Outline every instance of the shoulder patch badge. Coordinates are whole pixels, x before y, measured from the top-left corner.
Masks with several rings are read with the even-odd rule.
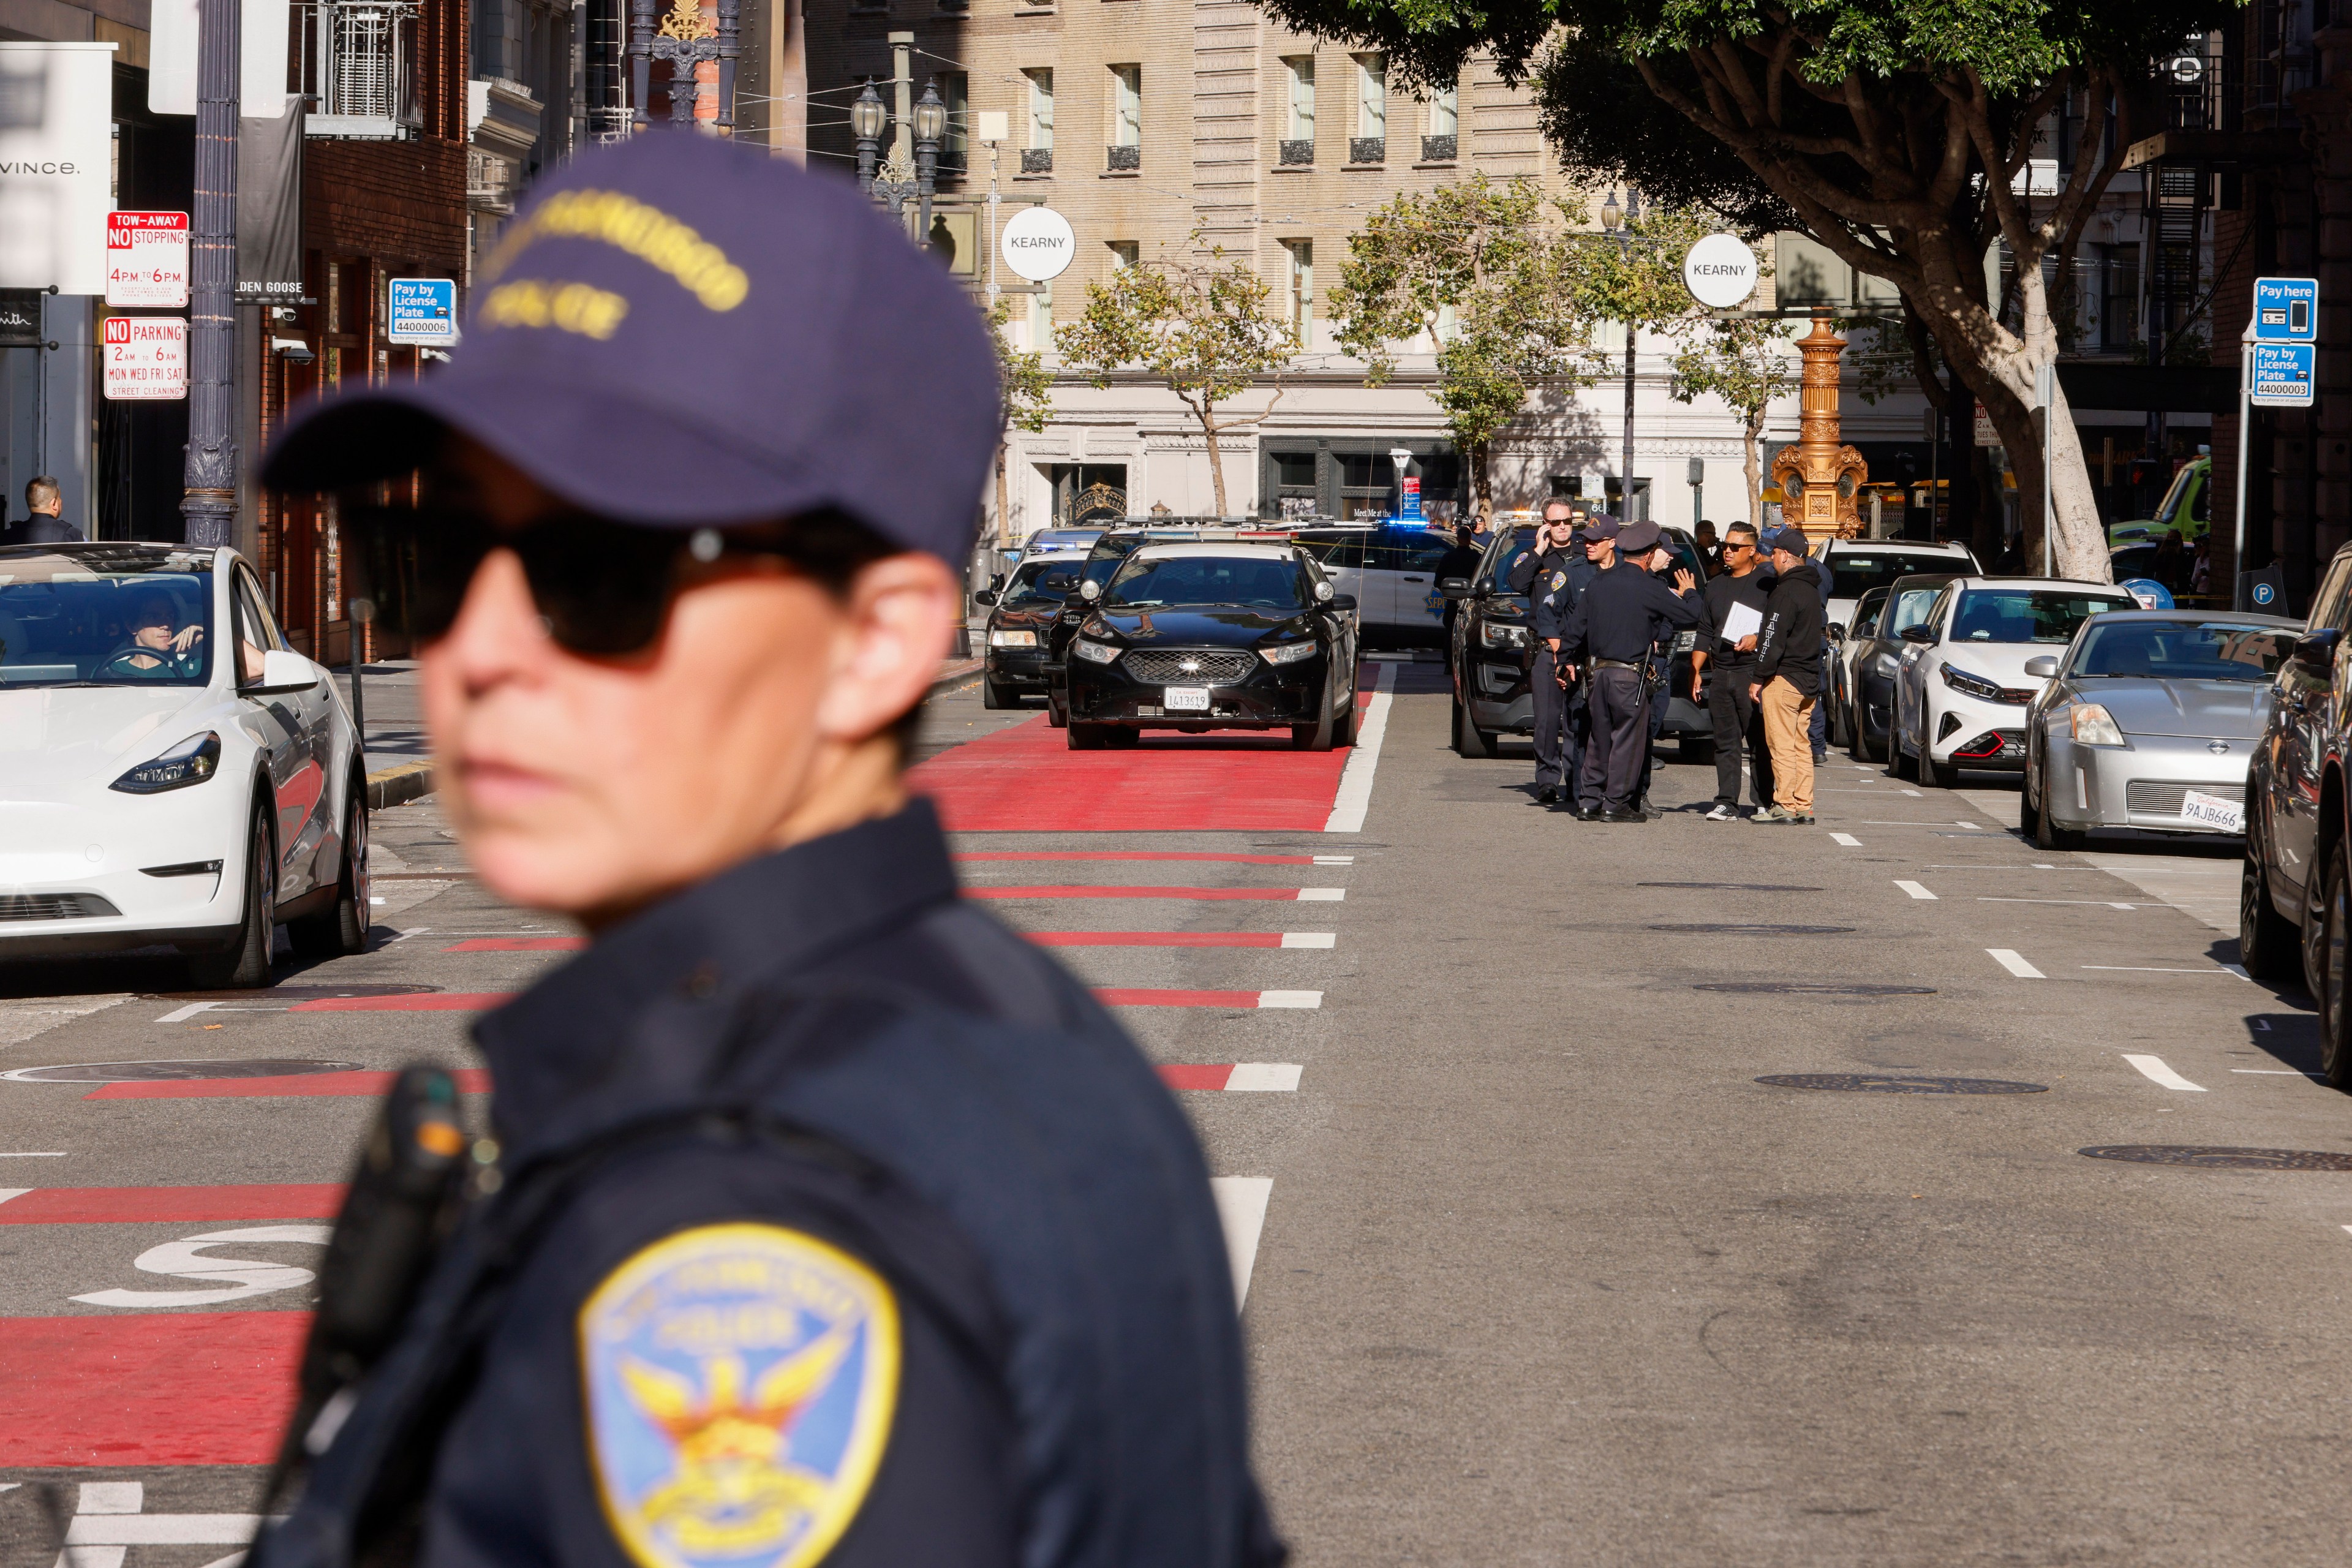
[[[1551,580],[1551,588],[1556,592],[1566,584],[1566,575],[1564,570],[1554,570]]]
[[[734,1223],[688,1229],[636,1252],[590,1296],[578,1318],[592,1466],[608,1521],[640,1568],[800,1568],[824,1556],[855,1516],[880,1463],[897,1404],[900,1342],[896,1301],[883,1279],[855,1258],[807,1235],[771,1224]]]

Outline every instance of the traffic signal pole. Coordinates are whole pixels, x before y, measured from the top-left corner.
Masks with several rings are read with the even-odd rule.
[[[189,398],[190,434],[184,456],[183,511],[186,543],[207,548],[229,544],[237,491],[235,290],[238,116],[241,65],[240,0],[199,0],[198,85],[190,264]]]

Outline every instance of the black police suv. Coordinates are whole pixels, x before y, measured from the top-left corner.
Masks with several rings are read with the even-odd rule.
[[[1534,547],[1536,528],[1523,525],[1497,530],[1471,580],[1461,586],[1441,584],[1441,592],[1460,602],[1447,653],[1452,689],[1452,734],[1454,750],[1463,756],[1496,757],[1504,733],[1526,735],[1533,732],[1529,600],[1510,588],[1511,571]]]
[[[1106,584],[1083,582],[1072,602],[1085,606],[1066,655],[1067,737],[1071,750],[1133,744],[1144,729],[1287,728],[1296,747],[1319,751],[1351,743],[1355,723],[1358,631],[1354,599],[1338,594],[1307,553],[1287,542],[1145,542],[1131,552]]]
[[[974,595],[975,601],[990,608],[985,637],[982,693],[984,709],[1005,709],[1020,706],[1024,696],[1047,694],[1048,685],[1044,667],[1050,632],[1066,596],[1075,590],[1081,561],[1073,555],[1042,557],[1019,563],[1001,585]]]
[[[2250,974],[2272,981],[2301,974],[2318,1005],[2322,1075],[2336,1088],[2352,1089],[2352,816],[2347,813],[2347,775],[2352,775],[2352,716],[2347,710],[2346,632],[2352,625],[2352,545],[2338,551],[2323,576],[2299,643],[2273,677],[2264,732],[2254,747],[2244,793],[2245,850],[2241,886],[2240,959]]]

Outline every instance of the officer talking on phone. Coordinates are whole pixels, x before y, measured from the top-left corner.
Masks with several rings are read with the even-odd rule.
[[[656,132],[572,159],[509,224],[476,279],[466,345],[445,371],[314,405],[276,443],[266,481],[283,489],[423,492],[418,507],[341,511],[344,548],[384,618],[415,638],[442,802],[489,893],[584,924],[589,950],[474,1026],[495,1083],[491,1141],[469,1142],[446,1071],[404,1072],[366,1150],[325,1263],[300,1397],[251,1568],[669,1568],[1277,1564],[1283,1559],[1251,1472],[1234,1290],[1200,1148],[1148,1062],[1076,981],[960,894],[937,814],[903,782],[910,729],[961,615],[960,577],[1001,423],[992,345],[964,292],[850,186],[719,140]]]

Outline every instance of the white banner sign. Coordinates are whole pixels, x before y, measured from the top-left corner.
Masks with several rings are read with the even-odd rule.
[[[107,219],[107,268],[105,303],[116,307],[185,308],[189,302],[190,218],[185,212],[114,211]]]
[[[286,112],[289,19],[293,7],[282,0],[243,0],[239,20],[241,74],[238,113],[241,118],[278,118]],[[197,103],[198,0],[152,0],[148,106],[150,113],[194,115]]]
[[[181,400],[187,396],[187,321],[182,318],[109,316],[102,322],[103,392],[108,400]]]
[[[100,295],[105,289],[105,219],[113,204],[110,193],[112,44],[0,42],[0,288],[57,289],[63,294]]]
[[[1694,244],[1685,258],[1683,271],[1686,288],[1698,303],[1716,309],[1730,309],[1744,303],[1755,291],[1759,275],[1759,261],[1750,247],[1735,234],[1718,233],[1705,237]]]

